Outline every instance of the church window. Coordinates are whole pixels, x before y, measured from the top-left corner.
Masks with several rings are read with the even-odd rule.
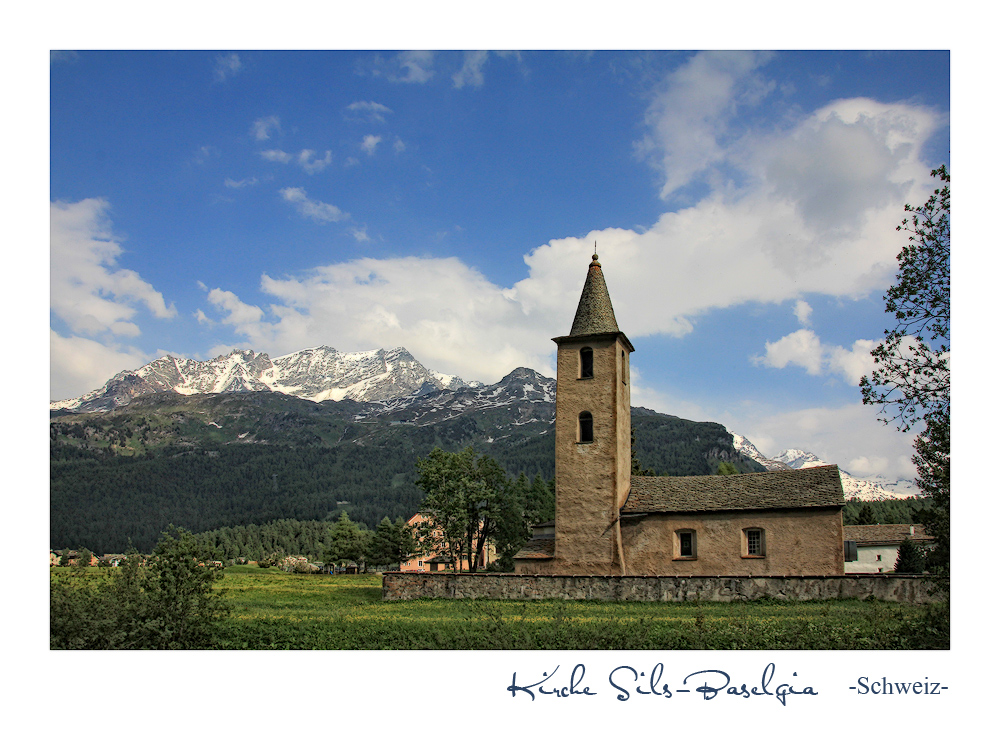
[[[594,374],[593,365],[593,350],[588,347],[580,349],[580,379],[593,378]]]
[[[623,351],[621,354],[621,381],[623,384],[627,384],[628,366],[626,357],[626,353]]]
[[[590,412],[585,411],[579,414],[579,442],[584,443],[588,443],[593,442],[593,418]]]
[[[694,530],[678,530],[675,534],[675,549],[677,558],[682,559],[692,559],[696,558],[696,534]]]
[[[765,554],[764,530],[760,528],[748,528],[743,531],[744,553],[744,557],[763,557]]]

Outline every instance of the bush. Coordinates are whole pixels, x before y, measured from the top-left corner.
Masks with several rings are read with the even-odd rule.
[[[121,568],[109,576],[74,573],[53,577],[50,590],[50,647],[54,649],[193,649],[210,647],[218,621],[229,614],[222,592],[213,590],[214,582],[222,578],[222,570],[203,564],[206,559],[193,536],[185,530],[170,528],[162,537],[147,565],[143,565],[137,553],[131,553]]]

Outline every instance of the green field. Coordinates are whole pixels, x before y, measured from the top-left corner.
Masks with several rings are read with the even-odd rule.
[[[876,601],[779,602],[654,604],[636,602],[440,600],[382,602],[380,575],[302,575],[271,569],[238,566],[227,568],[218,588],[226,591],[232,611],[217,633],[217,649],[574,649],[650,650],[655,649],[913,649],[947,648],[948,639],[924,608]]]

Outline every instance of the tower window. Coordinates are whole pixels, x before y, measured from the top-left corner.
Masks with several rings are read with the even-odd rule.
[[[593,442],[593,418],[590,412],[585,411],[579,414],[579,442],[584,443],[588,443]]]
[[[594,376],[593,365],[593,350],[588,347],[580,349],[580,378],[591,378]]]

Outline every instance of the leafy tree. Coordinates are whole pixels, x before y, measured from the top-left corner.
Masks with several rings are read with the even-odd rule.
[[[872,350],[876,367],[871,378],[863,377],[860,383],[864,403],[881,405],[880,421],[896,424],[898,429],[905,432],[918,422],[924,423],[924,429],[916,439],[914,462],[918,471],[917,485],[933,501],[924,521],[928,531],[934,538],[934,545],[928,556],[928,566],[943,577],[946,587],[950,550],[950,284],[950,175],[945,165],[930,173],[943,183],[920,207],[904,206],[908,215],[897,229],[909,232],[909,242],[897,257],[899,265],[896,282],[885,294],[886,310],[896,318],[895,328],[885,331],[885,341]]]
[[[506,473],[492,457],[477,454],[471,447],[459,452],[451,453],[435,447],[426,458],[417,461],[418,480],[417,484],[426,494],[419,511],[430,519],[421,527],[421,540],[432,550],[451,559],[457,571],[463,554],[468,558],[470,571],[476,571],[476,559],[488,541],[496,537],[503,523],[517,513],[512,504],[517,502],[516,490]]]
[[[900,545],[894,567],[894,572],[899,573],[923,573],[925,566],[924,554],[914,541],[907,538]]]
[[[721,462],[716,472],[716,475],[732,475],[740,473],[735,465],[730,462]]]

